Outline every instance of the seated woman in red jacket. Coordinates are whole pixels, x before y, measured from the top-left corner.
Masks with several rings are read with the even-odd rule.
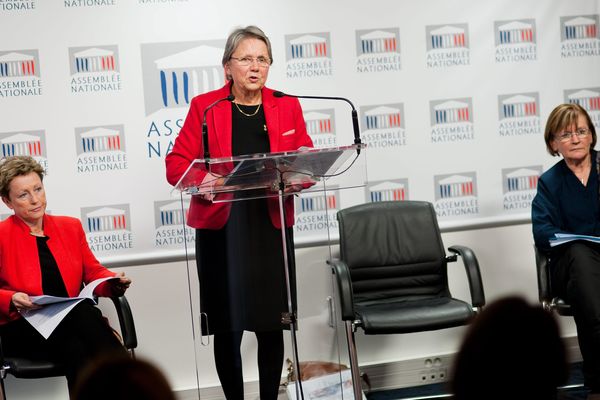
[[[103,277],[120,277],[100,284],[94,294],[101,296],[122,295],[132,282],[123,273],[115,274],[100,264],[89,248],[80,220],[69,217],[50,216],[46,214],[46,198],[43,182],[44,170],[33,158],[24,156],[13,156],[0,161],[0,195],[4,203],[15,213],[0,223],[0,335],[5,355],[33,358],[40,357],[61,362],[65,365],[68,384],[71,389],[81,368],[96,356],[112,352],[125,353],[124,349],[96,307],[86,301],[80,302],[46,339],[22,317],[22,313],[40,307],[32,303],[30,297],[43,294],[64,297],[73,297],[79,295],[82,285]]]

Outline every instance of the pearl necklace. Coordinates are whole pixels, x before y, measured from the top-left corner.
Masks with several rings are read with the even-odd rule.
[[[234,104],[240,113],[247,117],[251,117],[256,115],[257,114],[261,107],[262,103],[259,104],[254,112],[250,114],[243,111],[236,102],[232,103]]]

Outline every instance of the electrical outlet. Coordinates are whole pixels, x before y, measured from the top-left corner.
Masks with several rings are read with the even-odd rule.
[[[443,382],[447,380],[447,369],[444,364],[440,358],[437,357],[432,359],[430,358],[424,360],[424,368],[418,371],[419,382],[422,384],[429,384],[434,383]]]
[[[427,384],[434,383],[443,382],[447,380],[447,369],[442,367],[443,368],[433,368],[419,371],[419,381],[423,384]]]

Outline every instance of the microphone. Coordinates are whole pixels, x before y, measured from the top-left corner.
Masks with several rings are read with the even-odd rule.
[[[341,97],[323,96],[294,95],[286,93],[279,91],[274,91],[273,95],[278,98],[285,97],[285,96],[289,97],[309,99],[339,100],[345,101],[350,105],[352,109],[351,113],[352,117],[353,130],[354,136],[354,143],[358,145],[361,144],[358,119],[357,112],[353,104],[349,99]],[[357,154],[360,154],[360,149],[357,149]]]
[[[218,104],[223,101],[227,101],[232,102],[235,98],[233,94],[230,94],[226,97],[218,100],[214,102],[207,107],[205,109],[203,113],[202,134],[202,139],[204,152],[205,167],[208,173],[209,167],[209,163],[210,155],[209,151],[208,132],[207,124],[206,119],[207,112],[212,108]]]

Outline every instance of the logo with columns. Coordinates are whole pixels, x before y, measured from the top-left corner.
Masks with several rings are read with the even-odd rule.
[[[525,20],[501,21],[495,21],[495,42],[496,46],[505,45],[511,45],[525,43],[529,43],[531,44],[536,42],[536,37],[535,20],[531,19]]]
[[[121,90],[121,79],[119,61],[119,53],[117,45],[105,45],[99,46],[72,47],[68,49],[71,78],[70,84],[71,88],[71,93],[92,93],[117,91]]]
[[[564,91],[564,102],[577,104],[584,108],[588,113],[597,131],[600,130],[600,87],[588,87],[590,88],[574,89],[569,89]]]
[[[408,178],[399,179],[371,182],[366,189],[366,201],[369,202],[394,201],[408,200]]]
[[[154,208],[155,232],[155,247],[165,247],[180,246],[185,243],[193,244],[195,239],[195,230],[186,225],[186,215],[190,205],[189,199],[182,202],[178,200],[154,201]]]
[[[126,251],[132,249],[133,245],[133,236],[131,232],[130,211],[130,204],[116,204],[81,208],[81,220],[87,237],[88,243],[92,251],[102,253]]]
[[[506,194],[510,192],[531,191],[536,191],[539,178],[542,171],[542,166],[535,166],[531,167],[525,167],[502,169],[503,183],[503,193]]]
[[[86,232],[91,233],[95,233],[119,231],[130,230],[129,215],[129,205],[115,205],[113,206],[105,206],[82,209],[82,218]]]
[[[437,188],[435,196],[436,200],[457,198],[460,197],[475,196],[476,194],[475,178],[474,173],[469,173],[467,174],[454,174],[447,176],[440,176],[436,177],[436,188]]]
[[[39,59],[37,50],[21,50],[19,51],[0,52],[0,78],[18,78],[31,77],[35,76],[39,77]]]
[[[511,168],[506,168],[502,169],[503,199],[503,212],[525,212],[529,213],[531,208],[531,203],[536,194],[539,178],[544,168],[540,165],[530,166]]]
[[[324,195],[320,192],[302,194],[302,196],[296,199],[297,209],[296,209],[299,214],[303,213],[322,212],[328,210],[337,210],[338,206],[338,200],[335,192],[330,192]]]
[[[534,19],[523,19],[521,20],[499,21],[494,21],[495,41],[495,59],[497,63],[510,62],[518,62],[535,61],[537,58],[537,45],[536,47],[537,38],[536,23]]]
[[[438,175],[434,176],[435,202],[434,207],[439,218],[464,217],[469,217],[479,214],[477,187],[477,180],[475,172],[463,172],[459,173]]]
[[[142,60],[142,73],[144,85],[144,97],[146,116],[150,115],[162,109],[188,108],[193,97],[199,94],[220,88],[225,82],[224,72],[221,63],[224,47],[224,40],[208,41],[163,43],[141,44]]]
[[[294,229],[294,235],[296,239],[305,239],[317,236],[322,238],[327,235],[328,229],[330,234],[336,234],[338,227],[337,220],[335,216],[340,207],[339,196],[339,190],[336,188],[331,188],[326,192],[304,192],[295,198],[295,207],[296,213]]]
[[[600,33],[598,28],[599,24],[599,14],[588,15],[568,16],[560,17],[561,55],[563,58],[576,57],[596,57],[600,55]]]
[[[46,159],[46,146],[45,131],[23,131],[21,132],[16,132],[0,133],[0,158],[11,156],[30,156],[34,158],[39,162]]]
[[[498,96],[499,109],[500,120],[519,118],[525,118],[539,116],[539,93],[523,93],[525,94],[503,95]]]
[[[360,107],[360,114],[361,124],[363,128],[362,136],[365,143],[368,143],[371,148],[386,148],[399,147],[406,144],[404,109],[403,103],[393,103],[389,104],[385,104],[366,106]]]
[[[125,143],[123,133],[124,130],[123,125],[113,125],[109,126],[100,126],[80,128],[75,128],[77,140],[77,155],[90,154],[100,154],[108,152],[123,152],[125,149]]]
[[[461,99],[430,101],[431,119],[431,125],[445,125],[461,123],[472,123],[472,102],[471,98],[465,98]]]
[[[433,68],[442,68],[466,65],[470,64],[470,54],[469,31],[468,24],[464,23],[458,23],[456,24],[436,25],[426,26],[426,62],[428,67]]]
[[[286,57],[286,76],[289,78],[314,78],[332,75],[332,54],[330,36],[330,32],[321,32],[317,33],[313,33],[289,35],[285,35]]]
[[[314,34],[292,35],[285,36],[287,45],[286,50],[286,60],[312,59],[331,58],[329,33],[316,33]]]
[[[540,133],[539,97],[539,93],[535,92],[524,93],[508,94],[498,96],[498,125],[499,136],[515,136]]]
[[[357,30],[355,34],[357,60],[356,71],[360,73],[369,72],[379,72],[400,71],[401,67],[400,50],[400,39],[399,28],[387,28],[367,30]]]
[[[37,96],[42,94],[42,86],[40,64],[38,50],[30,49],[28,50],[20,50],[0,51],[0,98]]]
[[[447,25],[431,27],[426,28],[428,37],[427,46],[428,50],[464,48],[468,48],[468,32],[465,24],[458,25]]]
[[[314,147],[319,148],[335,146],[337,145],[335,126],[335,116],[334,109],[321,109],[319,110],[313,110],[304,112],[304,117],[307,131],[313,142]]]
[[[86,172],[96,172],[122,170],[127,168],[127,160],[125,152],[124,125],[107,125],[105,126],[98,126],[75,128],[75,135],[77,154],[77,170],[79,173]]]
[[[439,143],[456,142],[474,139],[473,116],[472,98],[455,98],[457,99],[437,100],[430,101],[430,109],[431,139],[432,143]]]
[[[104,47],[97,47],[85,48],[81,50],[77,48],[70,49],[71,57],[71,75],[78,73],[89,73],[100,72],[119,71],[117,46],[106,46]]]
[[[373,54],[381,54],[398,53],[400,52],[399,39],[399,28],[393,28],[389,29],[367,30],[369,31],[362,30],[356,31],[357,41],[357,52],[358,56]]]
[[[560,17],[561,31],[561,41],[569,40],[590,39],[598,39],[599,32],[598,29],[598,14],[592,15],[568,17]]]
[[[190,201],[188,200],[184,201],[183,206],[180,201],[155,201],[155,226],[157,229],[161,227],[178,227],[184,225],[186,220],[185,215],[187,209],[189,209]]]

